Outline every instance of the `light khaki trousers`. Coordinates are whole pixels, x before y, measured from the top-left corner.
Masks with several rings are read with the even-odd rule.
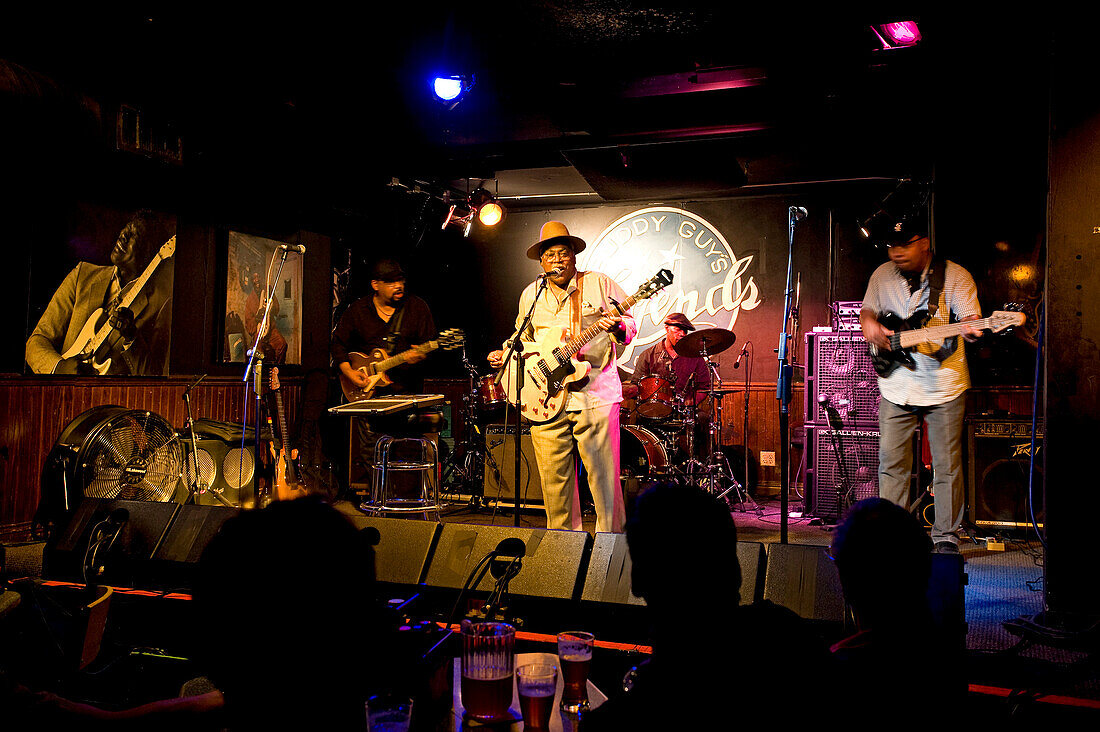
[[[587,471],[589,487],[595,504],[597,532],[622,532],[625,524],[625,506],[620,477],[620,438],[619,403],[578,411],[567,411],[558,420],[542,425],[531,425],[531,436],[541,480],[548,529],[582,530],[582,522],[577,473],[574,457],[574,446]]]

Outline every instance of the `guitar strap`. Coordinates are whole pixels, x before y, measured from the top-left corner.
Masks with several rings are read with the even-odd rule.
[[[928,311],[930,321],[938,311],[939,303],[945,284],[946,259],[935,257],[932,261],[928,274],[929,288]],[[939,349],[931,355],[940,362],[944,361],[958,349],[958,335],[945,339]]]
[[[397,345],[397,341],[401,334],[400,330],[403,318],[405,304],[403,303],[396,310],[394,316],[390,318],[388,332],[382,339],[386,347],[390,354],[396,354],[398,350]]]

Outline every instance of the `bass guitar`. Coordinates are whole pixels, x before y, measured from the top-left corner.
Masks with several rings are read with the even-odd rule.
[[[72,346],[61,355],[63,359],[78,357],[87,363],[91,370],[100,375],[106,374],[113,360],[108,355],[112,349],[102,347],[115,329],[110,322],[110,313],[105,313],[103,308],[97,308],[89,317]],[[125,288],[118,304],[117,308],[128,308],[133,302],[155,271],[160,262],[173,256],[177,239],[173,235],[159,250],[142,274]]]
[[[997,311],[983,319],[930,327],[923,327],[928,320],[928,311],[922,310],[905,319],[892,312],[881,313],[877,318],[880,324],[896,333],[889,337],[890,349],[884,350],[869,343],[868,347],[873,367],[879,376],[888,376],[902,365],[911,370],[916,366],[910,352],[913,347],[925,343],[937,342],[961,334],[966,327],[997,332],[1023,325],[1027,317],[1023,312]]]
[[[532,423],[539,424],[553,421],[563,412],[567,402],[569,387],[587,377],[591,368],[590,363],[573,358],[585,344],[604,331],[596,322],[569,340],[564,340],[562,328],[549,328],[538,343],[526,344],[522,353],[524,377],[521,395],[521,415]],[[663,269],[639,287],[635,294],[614,305],[609,315],[616,317],[623,316],[635,303],[648,299],[673,282],[673,272]],[[515,405],[515,377],[513,360],[504,366],[502,375],[509,401]]]
[[[392,383],[386,372],[391,369],[406,362],[413,354],[427,354],[437,349],[452,350],[461,347],[464,343],[464,332],[459,329],[448,329],[439,334],[437,339],[414,347],[392,357],[382,348],[373,349],[368,355],[353,351],[348,353],[351,368],[364,374],[368,380],[368,384],[362,388],[343,373],[339,374],[343,394],[349,402],[372,398],[376,390]]]
[[[298,450],[290,447],[289,436],[278,375],[278,368],[273,366],[270,379],[270,389],[274,393],[276,405],[275,413],[280,440],[280,448],[276,456],[273,442],[271,452],[275,459],[274,500],[289,500],[308,495],[308,488],[300,481],[301,473],[299,469]]]

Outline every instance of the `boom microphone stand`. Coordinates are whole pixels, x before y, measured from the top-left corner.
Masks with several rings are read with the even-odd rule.
[[[494,381],[499,383],[508,367],[509,361],[513,361],[515,410],[515,424],[514,447],[515,451],[514,474],[514,526],[520,527],[520,503],[519,488],[521,481],[522,442],[521,438],[522,392],[524,380],[523,345],[520,339],[520,334],[524,333],[530,324],[538,300],[548,285],[548,276],[545,274],[539,277],[539,284],[531,305],[520,326],[511,337],[507,352],[502,359],[504,366],[498,373]]]
[[[802,207],[790,206],[788,214],[788,257],[782,330],[777,351],[779,367],[777,385],[777,398],[780,403],[780,413],[779,417],[780,435],[781,507],[780,544],[788,543],[789,461],[789,416],[792,393],[792,367],[788,357],[789,346],[792,336],[789,331],[792,309],[792,298],[793,246],[796,223],[807,215],[807,210]]]
[[[261,426],[263,355],[260,344],[267,331],[271,307],[286,259],[291,249],[301,254],[304,253],[304,246],[284,245],[277,247],[281,253],[278,269],[271,283],[271,289],[266,294],[266,302],[262,318],[257,328],[256,339],[249,353],[249,361],[244,371],[243,380],[246,387],[246,404],[249,378],[254,376],[255,380],[254,392],[256,399],[256,416],[254,454],[257,461],[262,452]],[[258,491],[254,493],[254,508],[262,507]],[[247,418],[241,429],[247,430]]]

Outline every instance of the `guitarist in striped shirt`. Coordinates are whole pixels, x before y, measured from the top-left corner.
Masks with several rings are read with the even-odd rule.
[[[907,354],[913,363],[887,370],[878,368],[880,445],[879,495],[907,509],[911,508],[910,478],[913,461],[913,437],[922,417],[926,426],[934,467],[935,522],[931,534],[936,553],[958,553],[959,530],[965,506],[962,455],[962,434],[966,391],[970,386],[966,355],[957,335],[941,341],[914,346]],[[926,218],[919,213],[897,221],[880,239],[886,244],[890,261],[877,268],[870,279],[860,312],[861,331],[870,345],[886,356],[891,356],[889,337],[897,330],[968,322],[982,317],[974,279],[966,269],[933,253]],[[967,341],[977,341],[982,332],[962,324],[960,336]]]

